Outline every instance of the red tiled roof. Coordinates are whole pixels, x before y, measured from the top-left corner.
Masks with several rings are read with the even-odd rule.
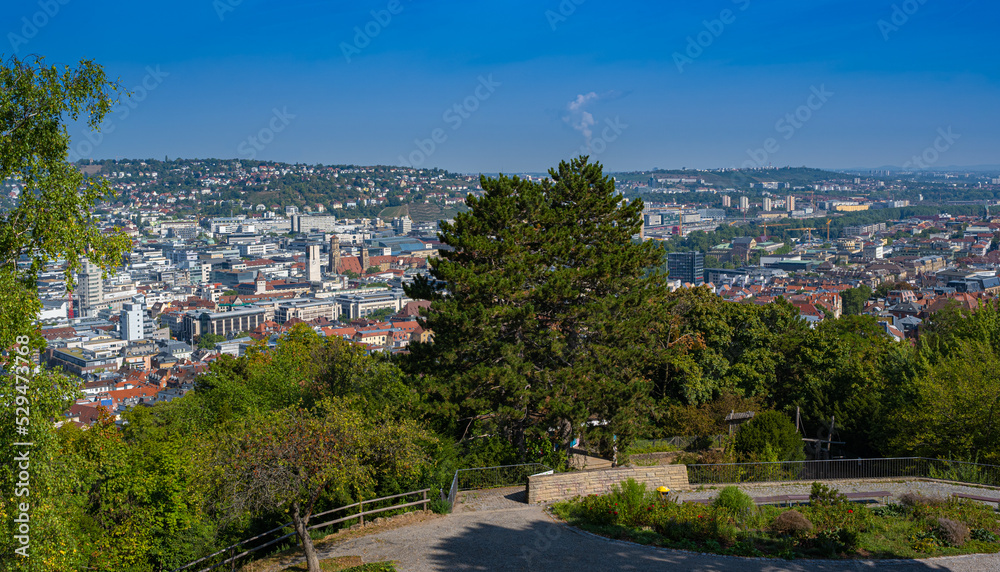
[[[99,405],[84,404],[76,403],[71,406],[68,412],[70,417],[78,417],[81,423],[85,425],[90,425],[97,421],[99,417]]]
[[[327,337],[345,337],[352,338],[357,332],[355,328],[349,327],[344,327],[338,328],[329,327],[321,329]]]
[[[339,273],[343,273],[346,271],[350,271],[357,274],[362,274],[361,262],[359,257],[341,257],[340,264],[337,271]]]

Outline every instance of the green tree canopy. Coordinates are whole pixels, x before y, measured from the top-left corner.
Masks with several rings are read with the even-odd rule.
[[[199,336],[197,344],[196,344],[199,349],[213,349],[217,343],[226,341],[226,336],[217,334],[206,333]]]
[[[63,259],[67,283],[72,286],[73,273],[81,268],[84,257],[105,270],[117,265],[131,244],[123,233],[105,233],[92,213],[95,205],[110,192],[104,179],[89,178],[67,161],[70,139],[66,122],[80,119],[97,130],[120,92],[98,65],[84,59],[76,68],[47,66],[39,56],[25,59],[10,58],[0,64],[0,181],[13,180],[22,188],[13,208],[0,212],[0,348],[5,352],[4,375],[0,376],[0,516],[14,513],[15,456],[24,450],[13,447],[13,442],[31,442],[32,543],[28,560],[15,554],[13,518],[0,518],[0,563],[16,563],[20,570],[69,570],[75,567],[60,551],[71,544],[74,533],[58,500],[74,488],[69,476],[58,469],[61,451],[52,425],[77,395],[79,385],[58,373],[39,371],[24,361],[45,345],[34,323],[41,308],[36,284],[38,275],[48,263]],[[17,424],[30,429],[27,435],[17,435]],[[16,414],[16,407],[29,404],[23,415]]]
[[[642,202],[624,203],[599,165],[581,157],[550,171],[550,180],[537,183],[515,177],[481,178],[485,196],[467,198],[468,212],[457,214],[454,224],[442,224],[441,241],[454,248],[431,262],[433,278],[446,284],[447,295],[436,295],[425,324],[436,333],[433,344],[412,344],[411,371],[422,372],[427,406],[444,429],[459,438],[474,436],[479,424],[506,435],[523,451],[526,434],[558,426],[566,443],[592,415],[608,422],[594,430],[611,449],[615,446],[603,433],[618,435],[619,443],[630,438],[640,420],[648,419],[649,386],[638,341],[649,337],[649,302],[666,294],[662,276],[647,271],[661,263],[661,251],[655,244],[632,241],[641,226]]]
[[[977,340],[963,340],[955,342],[951,353],[932,365],[905,389],[898,409],[892,412],[893,429],[891,443],[892,451],[899,454],[971,460],[992,464],[1000,463],[1000,362],[992,346]]]
[[[872,295],[872,289],[864,284],[857,287],[848,289],[841,293],[843,314],[850,315],[860,315],[864,308],[864,304]]]
[[[757,415],[738,429],[734,441],[734,449],[740,459],[750,461],[797,461],[805,459],[803,443],[792,422],[782,413],[775,411],[768,411]],[[772,458],[766,458],[769,454]]]
[[[105,179],[87,177],[76,167],[67,162],[70,138],[65,121],[83,118],[91,128],[98,129],[116,99],[119,88],[108,81],[101,67],[88,60],[81,61],[77,68],[46,66],[41,58],[19,59],[12,57],[0,67],[0,180],[15,179],[23,186],[15,207],[0,213],[0,313],[4,318],[0,324],[0,347],[9,348],[17,335],[28,333],[40,307],[37,296],[36,278],[47,262],[62,259],[66,261],[65,274],[70,286],[84,256],[103,268],[115,267],[131,245],[124,233],[105,234],[91,212],[96,203],[111,193]]]
[[[234,518],[263,511],[285,510],[291,513],[293,527],[304,547],[309,572],[320,572],[319,562],[308,529],[313,510],[323,495],[340,492],[361,496],[373,492],[376,474],[383,478],[418,474],[425,461],[417,441],[425,436],[412,422],[374,421],[336,401],[323,400],[311,411],[292,407],[243,419],[220,432],[214,448],[217,483],[222,509]]]

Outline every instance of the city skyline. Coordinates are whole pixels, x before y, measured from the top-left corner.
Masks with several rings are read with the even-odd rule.
[[[979,0],[954,5],[924,0],[877,2],[759,3],[753,0],[727,0],[699,6],[648,6],[632,1],[610,6],[584,0],[475,6],[452,2],[420,4],[404,0],[367,2],[348,7],[312,2],[281,3],[246,0],[184,1],[165,6],[63,3],[16,0],[3,19],[5,56],[44,55],[47,63],[73,65],[82,58],[93,59],[133,95],[110,114],[100,135],[71,124],[71,159],[210,157],[309,163],[438,167],[457,172],[541,172],[561,159],[588,153],[614,171],[654,169],[805,166],[829,169],[897,167],[916,168],[996,164],[998,72],[989,37],[1000,10]]]

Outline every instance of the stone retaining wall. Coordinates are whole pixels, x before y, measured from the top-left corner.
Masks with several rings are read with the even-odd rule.
[[[637,481],[646,483],[651,490],[663,485],[674,491],[685,490],[689,488],[686,465],[668,465],[654,467],[622,467],[604,470],[580,471],[547,475],[534,475],[529,477],[527,488],[528,503],[550,502],[594,494],[604,494],[610,491],[611,487],[631,478]]]

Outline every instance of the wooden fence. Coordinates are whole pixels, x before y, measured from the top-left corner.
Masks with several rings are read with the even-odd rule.
[[[312,515],[311,520],[356,508],[358,512],[317,524],[308,526],[307,530],[313,530],[355,519],[363,524],[366,516],[423,505],[422,510],[427,510],[429,488],[416,491],[361,501]],[[251,548],[247,547],[250,543],[262,541],[292,525],[291,521],[280,526],[237,543],[175,569],[170,572],[180,572],[200,564],[208,567],[200,568],[198,572],[206,572],[227,564],[235,565],[237,560],[294,536],[296,532],[288,533]],[[399,503],[391,506],[364,510],[365,505],[371,506],[381,502],[413,496],[421,494],[420,500]],[[214,561],[219,558],[223,560]]]

